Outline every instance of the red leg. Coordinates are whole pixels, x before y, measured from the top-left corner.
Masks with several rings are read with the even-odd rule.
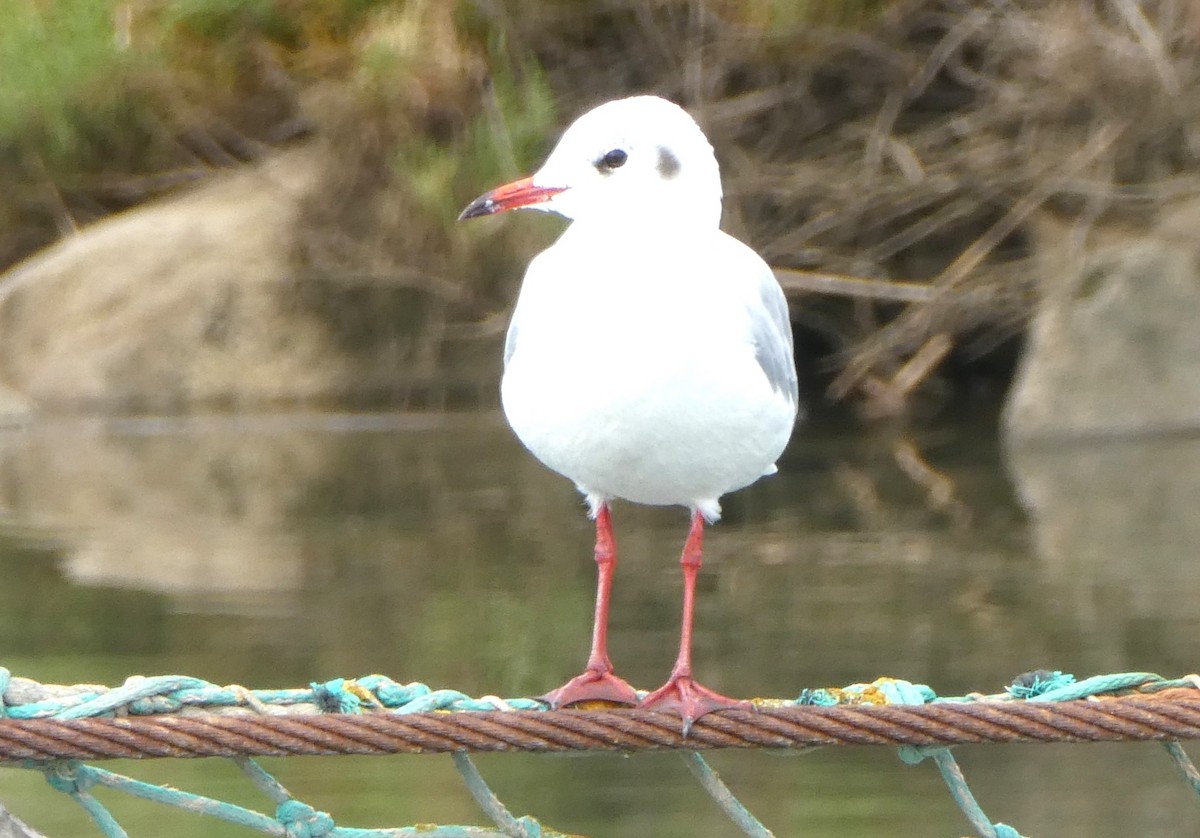
[[[596,534],[595,555],[598,571],[597,589],[591,650],[584,672],[569,681],[561,687],[541,697],[554,708],[582,701],[604,701],[634,705],[638,701],[636,692],[628,683],[614,674],[607,648],[607,633],[611,587],[616,562],[615,543],[612,532],[609,508],[606,503],[600,506],[596,515]]]
[[[752,704],[724,696],[696,683],[692,677],[691,652],[696,578],[702,563],[704,518],[698,511],[693,513],[691,528],[680,559],[684,580],[683,609],[680,643],[677,659],[669,679],[663,686],[646,696],[639,704],[639,708],[678,712],[683,719],[683,730],[685,737],[693,721],[711,711],[724,708],[749,708]]]

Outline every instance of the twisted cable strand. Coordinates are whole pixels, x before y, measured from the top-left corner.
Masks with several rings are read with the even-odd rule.
[[[123,757],[260,756],[508,751],[554,752],[577,751],[702,750],[726,748],[795,748],[857,744],[935,746],[990,742],[1159,741],[1200,738],[1200,692],[1188,687],[1148,694],[1048,703],[1019,701],[870,706],[866,705],[766,707],[756,710],[726,710],[701,717],[684,739],[675,716],[634,709],[531,711],[488,711],[247,716],[170,716],[58,719],[0,719],[0,762],[65,758],[90,760]]]
[[[405,838],[426,832],[425,826],[381,830],[338,827],[330,816],[290,797],[287,790],[249,758],[257,755],[451,753],[472,794],[493,820],[495,827],[435,827],[430,835],[457,838],[500,835],[523,838],[558,835],[528,817],[515,817],[496,799],[466,754],[476,751],[523,751],[536,752],[678,750],[710,795],[746,835],[767,838],[772,834],[745,809],[696,751],[723,748],[807,748],[829,745],[894,745],[910,765],[932,757],[958,806],[981,838],[1021,838],[1014,827],[989,820],[972,794],[949,748],[956,743],[1160,740],[1185,780],[1200,793],[1200,776],[1179,741],[1200,738],[1200,677],[1192,675],[1169,681],[1149,673],[1121,673],[1076,681],[1072,675],[1041,670],[1021,675],[1002,694],[939,698],[926,686],[888,678],[844,688],[805,690],[796,701],[757,699],[754,710],[726,710],[704,716],[682,735],[677,716],[628,708],[550,710],[534,699],[473,698],[452,690],[433,690],[420,683],[401,685],[382,676],[332,680],[305,690],[249,690],[241,686],[221,687],[183,676],[133,677],[114,690],[98,685],[46,686],[13,676],[0,666],[0,762],[41,770],[51,785],[81,804],[109,838],[123,838],[124,831],[87,789],[98,783],[147,799],[211,815],[272,834],[311,838]],[[193,794],[137,781],[77,761],[120,757],[186,757],[230,756],[276,805],[274,817]]]

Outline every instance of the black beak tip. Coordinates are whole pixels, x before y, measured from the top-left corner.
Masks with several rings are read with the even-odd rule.
[[[493,200],[486,196],[482,196],[471,202],[458,216],[458,221],[461,221],[486,215],[490,215],[494,212],[495,204]]]

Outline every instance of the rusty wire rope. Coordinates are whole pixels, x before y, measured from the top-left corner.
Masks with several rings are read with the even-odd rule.
[[[766,706],[751,710],[725,710],[700,718],[684,738],[677,716],[633,709],[474,711],[433,711],[403,714],[375,710],[357,714],[199,715],[64,719],[0,719],[0,760],[17,760],[263,756],[523,751],[543,753],[577,751],[705,750],[725,748],[800,748],[842,745],[942,746],[980,743],[1118,741],[1200,739],[1200,689],[1174,688],[1155,693],[1066,702],[994,701],[916,705]]]
[[[219,686],[184,676],[131,677],[121,687],[43,685],[0,668],[0,765],[42,771],[51,786],[83,805],[106,837],[123,838],[125,833],[89,789],[101,785],[148,800],[208,814],[273,835],[338,838],[428,836],[537,838],[561,835],[527,817],[515,818],[489,789],[467,754],[474,752],[560,752],[676,750],[713,800],[747,836],[771,838],[772,833],[744,808],[697,752],[725,748],[804,749],[823,746],[896,745],[904,762],[934,761],[955,801],[981,838],[1021,838],[1014,827],[991,821],[980,808],[950,750],[951,745],[1003,742],[1161,741],[1183,779],[1200,795],[1200,775],[1179,742],[1200,738],[1200,675],[1168,680],[1147,672],[1104,675],[1078,681],[1060,672],[1037,671],[1019,676],[1000,694],[942,698],[923,685],[888,678],[838,689],[806,690],[795,700],[756,699],[750,709],[728,709],[700,717],[685,736],[678,716],[629,708],[550,709],[535,699],[472,698],[461,693],[396,682],[377,675],[312,684],[308,689],[262,690]],[[451,753],[465,784],[496,827],[450,827],[361,830],[337,826],[331,817],[297,800],[250,758],[254,756]],[[183,758],[204,756],[231,757],[276,806],[273,816],[127,777],[83,762],[114,758]]]

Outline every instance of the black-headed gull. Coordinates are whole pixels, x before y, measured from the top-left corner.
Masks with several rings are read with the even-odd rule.
[[[799,404],[787,300],[769,267],[752,249],[719,230],[722,190],[714,151],[696,122],[679,106],[655,96],[638,96],[604,103],[575,120],[537,173],[482,195],[462,212],[462,220],[524,207],[557,213],[573,221],[554,245],[537,256],[527,269],[507,335],[501,393],[504,413],[520,440],[544,464],[575,482],[595,517],[598,582],[591,652],[584,672],[544,697],[554,707],[587,700],[603,700],[680,713],[686,731],[694,719],[714,709],[746,705],[701,686],[692,678],[691,645],[695,583],[701,560],[704,525],[720,517],[719,497],[772,473],[792,431]],[[691,509],[691,527],[681,556],[684,584],[682,627],[678,657],[668,682],[639,701],[634,688],[613,673],[606,641],[610,591],[616,559],[609,507],[618,498],[649,505],[681,505]]]

